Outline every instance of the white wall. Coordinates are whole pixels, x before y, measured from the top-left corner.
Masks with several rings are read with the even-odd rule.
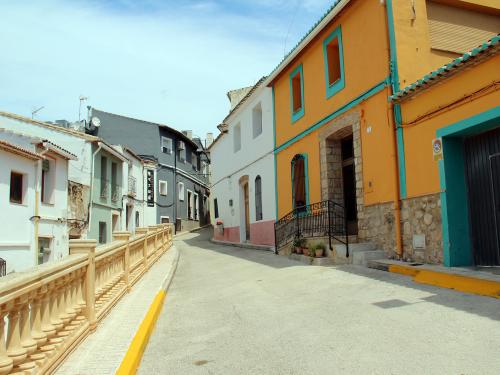
[[[0,233],[0,257],[6,260],[7,264],[7,272],[20,271],[35,266],[34,229],[34,221],[29,219],[34,216],[35,208],[35,185],[36,161],[25,158],[6,151],[0,150],[0,199],[0,214],[1,218]],[[23,204],[10,203],[10,179],[11,171],[13,171],[25,174],[25,190]]]
[[[248,175],[249,191],[250,223],[254,223],[256,219],[255,204],[255,178],[260,174],[262,181],[262,201],[263,217],[262,221],[275,220],[275,191],[274,158],[273,151],[274,143],[272,97],[272,90],[266,87],[259,87],[252,95],[226,122],[228,126],[228,133],[222,135],[210,149],[211,157],[211,207],[212,223],[216,222],[214,215],[214,198],[218,200],[219,219],[223,221],[225,227],[232,227],[241,226],[245,215],[239,210],[243,205],[239,182],[242,176]],[[260,102],[262,109],[262,133],[253,139],[253,125],[252,116],[253,110]],[[238,123],[241,127],[241,149],[234,153],[234,128]],[[233,199],[233,206],[229,207],[229,201]]]

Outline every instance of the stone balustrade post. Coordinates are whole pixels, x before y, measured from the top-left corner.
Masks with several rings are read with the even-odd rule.
[[[153,226],[148,226],[148,232],[150,233],[154,233],[154,241],[152,254],[156,253],[156,252],[158,248],[158,239],[157,232],[158,234],[157,225],[151,225]]]
[[[93,332],[96,328],[97,323],[96,319],[95,302],[95,253],[97,241],[93,240],[74,239],[69,241],[70,254],[86,254],[88,258],[88,263],[85,278],[85,295],[86,315],[89,325],[90,332]]]
[[[147,236],[148,228],[136,228],[136,235],[143,236],[144,236],[143,241],[143,250],[142,254],[143,260],[143,265],[146,270],[147,268]]]
[[[5,341],[5,332],[4,334],[5,326],[4,319],[8,312],[3,309],[5,308],[0,308],[0,375],[5,375],[9,374],[13,367],[13,360],[7,355],[7,351]]]
[[[7,354],[12,360],[14,365],[20,364],[23,360],[27,358],[28,353],[26,349],[22,347],[21,343],[20,310],[20,305],[18,301],[12,301],[7,304],[9,312],[8,317],[9,322],[7,338],[6,342],[7,348]]]
[[[21,346],[27,351],[28,355],[32,354],[36,351],[37,347],[37,342],[32,338],[31,331],[30,308],[30,303],[28,295],[24,295],[19,299],[20,311],[20,324]]]
[[[127,292],[129,292],[131,288],[130,281],[130,270],[131,266],[130,261],[130,239],[131,233],[128,231],[122,231],[120,232],[114,232],[113,237],[114,241],[122,241],[126,242],[125,254],[124,255],[124,273],[123,280],[126,284]]]

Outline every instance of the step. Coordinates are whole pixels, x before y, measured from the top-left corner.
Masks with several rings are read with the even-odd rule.
[[[333,258],[327,257],[323,257],[319,258],[306,256],[301,254],[291,254],[287,256],[289,259],[301,262],[309,265],[320,266],[327,266],[336,264]]]
[[[368,251],[357,251],[352,253],[352,264],[356,265],[360,265],[367,266],[369,262],[376,260],[382,259],[386,259],[385,251],[381,250],[370,250]]]

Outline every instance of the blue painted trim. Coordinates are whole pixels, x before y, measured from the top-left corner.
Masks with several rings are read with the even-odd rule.
[[[305,112],[304,107],[305,107],[304,88],[304,82],[303,67],[301,63],[299,66],[294,69],[290,75],[289,79],[290,89],[291,119],[293,123],[303,117]],[[301,108],[294,112],[293,83],[292,85],[293,78],[298,74],[300,74],[301,98]]]
[[[344,105],[332,113],[302,132],[298,134],[292,138],[275,149],[275,153],[280,152],[322,126],[330,121],[354,107],[363,101],[378,93],[384,89],[388,84],[388,79],[385,79],[365,92],[348,103]]]
[[[444,160],[439,160],[438,163],[440,178],[440,186],[441,194],[440,192],[441,204],[442,233],[443,253],[443,262],[445,266],[450,266],[451,263],[449,230],[448,209],[446,190],[446,186],[445,169]]]
[[[492,129],[498,125],[497,121],[500,116],[500,106],[496,106],[496,107],[476,115],[439,129],[436,131],[437,137],[456,136],[465,136],[475,134],[477,133],[477,124],[485,124],[481,127],[481,131],[486,131],[490,128]]]
[[[339,26],[323,41],[323,47],[325,70],[326,96],[327,99],[331,97],[341,90],[345,87],[344,64],[343,48],[341,26]],[[329,69],[328,52],[328,46],[333,39],[338,38],[339,53],[340,73],[340,77],[337,81],[330,85]]]
[[[393,105],[393,111],[396,129],[398,163],[400,192],[400,197],[404,199],[407,197],[406,170],[405,156],[404,135],[402,127],[402,120],[401,109],[399,105]],[[396,42],[394,22],[393,4],[393,0],[387,0],[386,6],[387,12],[389,38],[390,50],[390,77],[392,90],[392,94],[398,92],[400,88],[398,67]]]
[[[294,180],[294,160],[298,155],[302,157],[304,160],[305,183],[306,203],[304,204],[308,205],[310,204],[309,193],[309,185],[308,164],[308,154],[306,153],[301,153],[299,154],[295,154],[290,165],[291,165],[291,172],[292,194],[292,206],[294,210],[295,208],[295,201]]]
[[[278,218],[279,213],[278,206],[278,187],[277,164],[277,156],[278,155],[274,154],[274,168],[275,190],[275,221],[278,221],[279,217]],[[273,147],[276,148],[276,122],[275,99],[275,88],[276,87],[272,86],[272,105],[273,127]]]

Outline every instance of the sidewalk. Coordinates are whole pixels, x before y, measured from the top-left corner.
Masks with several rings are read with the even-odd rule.
[[[153,266],[132,288],[131,292],[124,296],[98,326],[97,330],[82,342],[73,353],[69,355],[55,374],[60,375],[113,375],[120,365],[139,326],[143,320],[152,302],[162,285],[163,281],[172,267],[177,250],[174,244]]]

